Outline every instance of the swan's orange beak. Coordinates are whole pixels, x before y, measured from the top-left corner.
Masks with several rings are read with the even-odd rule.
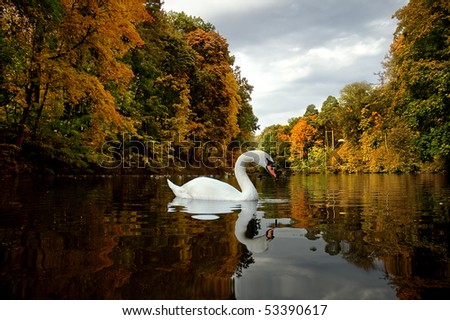
[[[266,166],[266,170],[275,178],[277,177],[273,166],[271,163]]]

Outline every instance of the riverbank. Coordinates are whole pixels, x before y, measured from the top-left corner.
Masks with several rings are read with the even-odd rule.
[[[14,145],[10,144],[0,144],[0,175],[4,176],[21,175],[27,176],[40,175],[143,175],[153,174],[158,175],[186,174],[205,175],[221,175],[228,172],[232,172],[232,168],[216,167],[208,167],[197,163],[191,164],[175,159],[171,159],[166,162],[157,165],[142,161],[137,157],[131,157],[129,162],[120,162],[113,165],[108,162],[108,166],[102,166],[102,162],[90,162],[87,158],[67,161],[63,158],[59,158],[53,154],[49,154],[45,149],[33,148],[29,148],[21,150]]]
[[[29,147],[22,150],[11,144],[0,144],[0,174],[4,176],[19,175],[146,175],[150,174],[161,175],[183,174],[202,175],[222,175],[233,171],[231,165],[223,166],[208,166],[199,162],[193,163],[172,157],[166,161],[158,164],[152,164],[136,156],[127,158],[129,162],[121,162],[114,165],[102,166],[102,162],[95,162],[85,158],[67,160],[43,149],[35,147]],[[331,166],[312,167],[304,166],[291,167],[287,161],[277,161],[277,169],[278,175],[287,176],[298,174],[345,173],[345,174],[372,173],[444,173],[448,172],[446,163],[442,161],[437,161],[419,164],[407,170],[375,170],[363,165],[356,166],[339,164]]]

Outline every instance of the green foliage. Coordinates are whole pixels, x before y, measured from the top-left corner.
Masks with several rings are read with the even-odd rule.
[[[312,146],[308,151],[308,156],[304,158],[302,157],[298,157],[291,161],[291,168],[295,171],[303,172],[308,173],[319,173],[327,171],[327,152],[325,148],[318,146]]]
[[[336,118],[339,106],[339,102],[338,101],[335,97],[331,96],[330,96],[323,102],[322,107],[320,113],[318,113],[318,116],[317,121],[318,121],[320,125],[331,128],[337,126],[337,123]]]
[[[315,115],[317,115],[319,112],[314,104],[310,104],[312,105],[308,105],[304,114],[304,117],[309,117]]]
[[[258,137],[258,142],[261,149],[272,155],[277,164],[277,168],[281,169],[286,168],[290,168],[290,157],[291,143],[289,140],[289,129],[287,126],[279,125],[271,125],[273,126],[266,127]]]
[[[346,85],[341,91],[341,95],[339,103],[340,112],[339,113],[338,121],[343,133],[344,139],[357,143],[363,131],[360,125],[362,118],[362,113],[369,103],[370,94],[372,87],[371,85],[365,82],[359,82]]]
[[[411,128],[419,133],[416,143],[423,161],[432,161],[439,158],[450,160],[450,137],[447,130],[450,119],[450,65],[450,45],[448,40],[450,36],[450,9],[447,1],[441,0],[436,1],[418,0],[412,0],[395,14],[399,21],[393,44],[391,48],[391,60],[389,66],[392,86],[398,88],[395,101],[396,106],[409,121]]]
[[[249,84],[247,79],[241,75],[240,67],[236,66],[234,70],[234,73],[239,89],[238,93],[240,97],[241,101],[241,107],[237,116],[238,118],[238,124],[240,131],[236,138],[242,143],[250,141],[254,132],[259,129],[258,118],[254,115],[252,106],[251,105],[251,94],[253,90],[253,86]]]
[[[206,32],[211,32],[215,31],[215,27],[211,23],[203,21],[202,18],[190,16],[183,12],[177,13],[179,12],[172,12],[172,11],[167,14],[167,17],[173,29],[183,34],[187,34],[196,30],[200,29]]]

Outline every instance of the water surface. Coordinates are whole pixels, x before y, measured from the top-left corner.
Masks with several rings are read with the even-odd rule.
[[[438,175],[300,175],[275,181],[269,178],[253,177],[260,196],[259,202],[233,203],[229,202],[181,201],[173,197],[164,177],[154,176],[28,178],[3,178],[0,183],[0,298],[5,299],[450,299],[450,212],[450,187],[445,177]],[[173,176],[172,180],[179,184],[194,178],[188,176]],[[236,185],[234,178],[218,177],[223,180]]]

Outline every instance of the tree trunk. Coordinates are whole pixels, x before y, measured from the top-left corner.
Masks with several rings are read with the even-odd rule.
[[[23,143],[25,133],[25,129],[26,125],[25,124],[29,114],[29,111],[30,107],[28,106],[26,106],[23,111],[22,117],[19,123],[18,129],[16,142],[16,146],[19,148],[21,148]]]
[[[43,100],[39,102],[39,107],[33,130],[33,138],[37,137],[36,136],[39,123],[42,113],[47,95],[49,88],[50,81],[48,81],[45,87],[45,90],[42,99]]]
[[[16,142],[16,146],[21,149],[22,147],[25,136],[26,123],[27,123],[31,108],[35,105],[39,105],[40,95],[40,87],[38,75],[38,71],[34,70],[36,71],[31,72],[31,81],[29,86],[26,90],[26,105],[24,108],[21,119],[19,123]]]

